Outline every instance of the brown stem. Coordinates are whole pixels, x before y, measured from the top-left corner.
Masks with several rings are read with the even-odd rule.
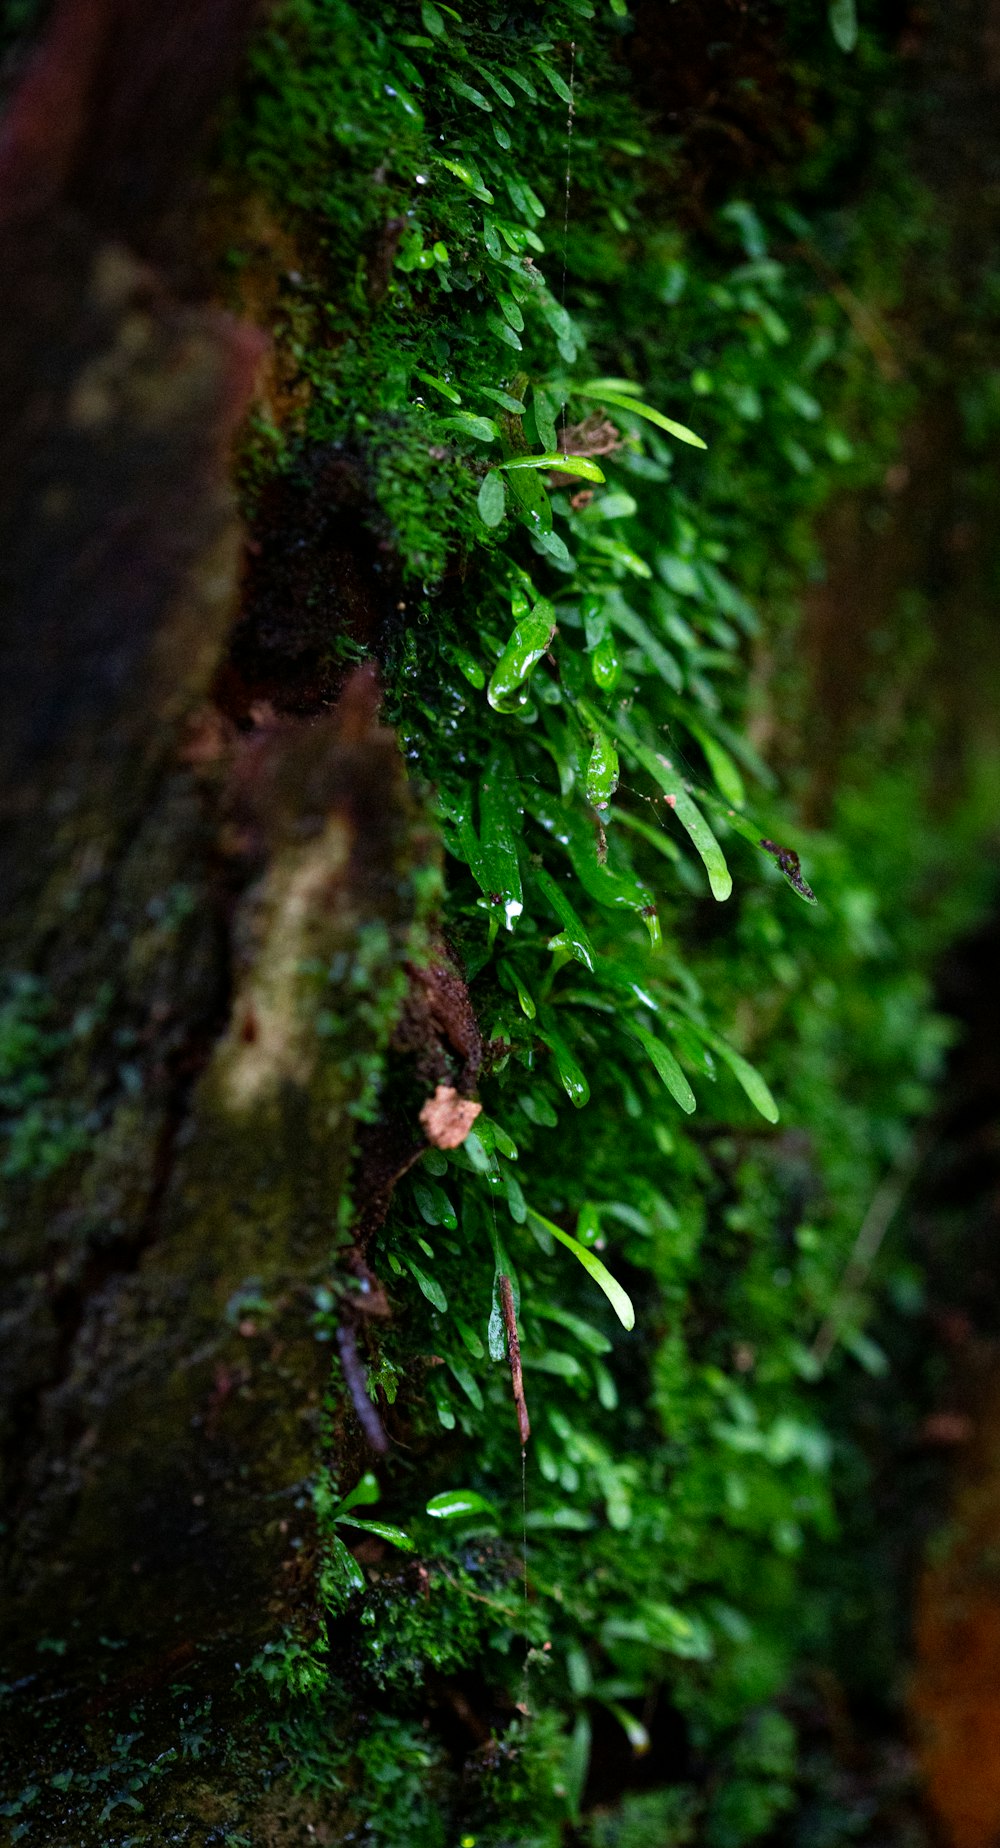
[[[514,1399],[522,1448],[526,1445],[530,1435],[530,1423],[525,1399],[520,1348],[512,1288],[509,1276],[501,1273],[498,1282],[501,1311],[506,1331]]]
[[[359,1422],[370,1445],[379,1455],[387,1454],[389,1442],[377,1410],[368,1395],[366,1371],[358,1353],[354,1328],[349,1323],[338,1326],[336,1339],[345,1378]]]

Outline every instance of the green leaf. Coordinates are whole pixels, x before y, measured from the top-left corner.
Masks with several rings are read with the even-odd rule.
[[[498,744],[488,760],[480,781],[480,851],[472,870],[492,905],[502,905],[505,925],[509,931],[524,908],[517,843],[521,825],[519,786],[510,753],[505,746]]]
[[[525,406],[521,401],[502,389],[484,386],[478,386],[479,394],[487,397],[514,416],[523,417],[525,413]]]
[[[535,1023],[538,1036],[554,1054],[559,1077],[570,1100],[576,1108],[582,1108],[590,1099],[590,1087],[585,1074],[560,1033],[547,1020],[545,1026]]]
[[[560,568],[570,572],[574,567],[574,561],[563,539],[552,530],[533,532],[533,542],[537,550],[551,557]]]
[[[690,1115],[696,1108],[696,1100],[685,1075],[674,1055],[652,1033],[629,1020],[627,1031],[643,1047],[667,1089],[683,1110]]]
[[[625,603],[620,594],[608,598],[606,607],[612,623],[640,647],[647,656],[652,666],[667,685],[677,692],[683,690],[683,675],[675,657],[657,638],[646,623]]]
[[[506,500],[502,478],[495,469],[491,469],[482,482],[477,499],[477,506],[480,517],[487,527],[493,528],[501,524],[504,518],[506,509]]]
[[[475,67],[484,81],[491,87],[496,95],[508,106],[512,108],[516,106],[516,100],[512,93],[493,72],[480,64]]]
[[[570,1250],[605,1294],[626,1331],[634,1328],[635,1314],[631,1299],[595,1254],[582,1245],[573,1237],[529,1207],[529,1220],[537,1221],[547,1233]]]
[[[514,457],[501,465],[508,472],[535,469],[550,469],[599,483],[605,482],[605,476],[599,466],[589,458],[566,454],[555,449],[536,455]]]
[[[363,1571],[341,1538],[334,1536],[331,1547],[331,1558],[330,1563],[341,1583],[335,1588],[341,1592],[350,1592],[366,1591],[367,1584]],[[335,1587],[328,1582],[325,1589],[331,1593]]]
[[[538,436],[546,453],[556,452],[557,442],[554,410],[549,398],[545,392],[535,386],[532,396],[532,402]]]
[[[352,1507],[363,1505],[372,1505],[380,1499],[380,1490],[376,1477],[369,1471],[364,1473],[354,1488],[343,1498],[334,1511],[334,1519],[338,1519]]]
[[[515,628],[495,668],[488,684],[487,695],[490,705],[497,711],[509,710],[510,696],[516,693],[537,662],[547,652],[555,631],[554,608],[547,600],[541,599],[530,616],[523,619]]]
[[[459,668],[462,673],[472,686],[479,690],[485,686],[486,676],[483,667],[469,651],[453,643],[445,651]]]
[[[440,1285],[417,1265],[412,1258],[406,1257],[405,1262],[423,1294],[433,1307],[442,1313],[446,1313],[448,1306],[447,1299]]]
[[[538,102],[538,92],[530,79],[516,68],[498,65],[499,70],[532,101]]]
[[[457,94],[473,103],[476,107],[487,113],[492,113],[493,106],[479,90],[467,84],[463,80],[451,75],[447,80],[452,88]]]
[[[453,428],[478,441],[489,443],[499,440],[499,430],[494,420],[463,411],[442,419],[444,427]]]
[[[522,343],[517,333],[501,316],[490,310],[485,317],[487,324],[496,337],[513,350],[518,352],[522,351]]]
[[[442,165],[472,191],[474,195],[484,203],[491,206],[494,202],[494,195],[485,185],[478,168],[473,160],[458,161],[439,155],[434,157],[438,164]]]
[[[356,1519],[352,1516],[344,1520],[343,1524],[374,1535],[405,1551],[415,1551],[416,1544],[411,1537],[402,1530],[392,1525],[376,1521]]]
[[[594,399],[604,404],[623,409],[641,417],[659,427],[678,440],[700,449],[706,449],[707,445],[703,439],[687,427],[669,418],[640,400],[615,388],[619,381],[609,382],[597,380],[589,382],[586,386],[574,386],[573,391],[578,396]]]
[[[440,378],[418,369],[416,375],[421,381],[430,386],[451,402],[457,405],[461,405],[461,397],[458,391],[451,385]]]
[[[426,31],[434,37],[442,37],[445,33],[445,22],[437,7],[429,0],[422,0],[421,9],[421,17]]]
[[[670,807],[686,830],[704,863],[714,897],[721,902],[728,898],[732,890],[732,879],[719,843],[688,793],[669,759],[644,744],[620,715],[599,715],[582,700],[578,704],[582,717],[596,729],[603,723],[661,787]]]
[[[611,908],[646,912],[653,907],[653,895],[649,887],[625,870],[618,870],[598,860],[596,835],[592,820],[586,813],[562,803],[555,794],[536,784],[526,791],[526,799],[531,814],[568,854],[577,877],[587,894],[598,903]],[[602,729],[601,717],[594,713],[587,719],[595,733]]]
[[[543,867],[532,867],[532,880],[548,901],[564,929],[571,952],[592,973],[595,966],[595,952],[588,936],[568,899],[553,877]]]
[[[838,47],[843,53],[848,54],[854,50],[857,42],[858,28],[855,0],[830,0],[828,14],[831,31]]]
[[[595,735],[593,746],[588,763],[586,778],[586,794],[588,802],[599,808],[606,808],[618,785],[619,777],[619,762],[617,750],[606,734],[600,732]]]
[[[539,67],[558,97],[568,105],[572,104],[573,100],[571,90],[559,73],[547,63],[538,58],[537,62]]]
[[[742,807],[747,795],[739,769],[731,756],[713,735],[702,725],[685,714],[683,723],[701,746],[715,781],[723,797],[738,808]]]
[[[753,1066],[722,1039],[712,1035],[708,1042],[732,1071],[752,1104],[766,1120],[773,1124],[779,1122],[779,1110],[764,1077]]]
[[[479,1493],[469,1490],[448,1490],[434,1496],[426,1503],[426,1511],[432,1518],[450,1520],[474,1516],[482,1516],[494,1520],[498,1518],[492,1505]]]

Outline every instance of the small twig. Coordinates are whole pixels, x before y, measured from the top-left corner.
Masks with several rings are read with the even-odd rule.
[[[340,1323],[336,1336],[342,1367],[357,1417],[367,1439],[373,1450],[383,1456],[389,1451],[389,1441],[378,1412],[368,1395],[366,1371],[358,1353],[354,1328],[348,1323]]]
[[[501,1310],[506,1332],[514,1400],[522,1449],[526,1446],[530,1435],[530,1425],[524,1391],[522,1367],[514,1301],[510,1279],[505,1273],[498,1277],[498,1286]]]

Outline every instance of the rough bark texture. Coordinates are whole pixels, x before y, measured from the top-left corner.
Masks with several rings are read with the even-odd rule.
[[[6,330],[0,380],[0,546],[5,614],[0,681],[4,1000],[24,1109],[4,1176],[0,1397],[6,1568],[2,1653],[8,1681],[6,1794],[14,1837],[56,1844],[222,1840],[252,1809],[273,1841],[291,1816],[299,1839],[309,1805],[267,1797],[262,1684],[245,1703],[233,1689],[259,1647],[295,1617],[309,1626],[310,1471],[331,1351],[312,1336],[312,1288],[325,1279],[352,1152],[354,1115],[390,1028],[413,936],[423,844],[393,735],[378,725],[375,680],[359,670],[333,716],[268,721],[243,738],[210,701],[239,604],[241,534],[227,480],[230,440],[252,390],[262,340],[195,298],[175,257],[189,158],[231,69],[251,9],[240,0],[192,0],[151,17],[141,5],[65,0],[11,110],[0,156],[0,305]]]

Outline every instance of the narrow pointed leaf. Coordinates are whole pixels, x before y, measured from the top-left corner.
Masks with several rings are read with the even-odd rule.
[[[529,1207],[529,1219],[535,1221],[551,1236],[570,1250],[605,1294],[626,1331],[634,1328],[635,1318],[634,1308],[629,1296],[596,1255],[581,1244],[573,1237]]]
[[[573,390],[576,395],[597,400],[602,403],[628,411],[652,423],[680,441],[700,449],[706,449],[707,445],[704,440],[689,428],[671,419],[639,399],[615,389],[609,389],[599,380],[584,386],[574,386]]]
[[[667,1089],[682,1109],[690,1115],[696,1108],[696,1099],[685,1075],[674,1055],[651,1032],[630,1021],[626,1030],[643,1047]]]
[[[767,1083],[756,1068],[720,1038],[713,1037],[710,1042],[720,1057],[729,1067],[751,1102],[763,1117],[772,1124],[779,1122],[779,1110]]]
[[[719,843],[688,793],[683,782],[668,758],[645,745],[624,719],[615,714],[601,716],[584,701],[578,701],[581,716],[596,728],[603,723],[635,758],[664,791],[668,804],[688,833],[705,866],[714,898],[721,902],[728,898],[732,890],[732,879]]]

